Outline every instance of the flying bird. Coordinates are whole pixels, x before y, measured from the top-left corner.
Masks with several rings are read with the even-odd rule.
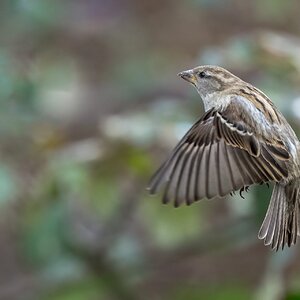
[[[151,194],[157,193],[164,186],[163,203],[173,202],[176,207],[185,202],[189,205],[198,200],[205,198],[223,197],[234,192],[247,190],[250,185],[274,182],[274,187],[267,212],[257,237],[264,240],[264,245],[269,245],[276,250],[295,244],[300,233],[299,215],[300,187],[300,143],[295,133],[285,118],[266,95],[254,86],[244,81],[223,68],[216,66],[201,66],[181,72],[177,74],[196,88],[204,104],[205,112],[183,137],[167,159],[152,177],[148,187]]]

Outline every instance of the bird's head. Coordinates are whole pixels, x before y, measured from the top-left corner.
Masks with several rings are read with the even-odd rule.
[[[180,72],[178,75],[185,80],[194,85],[203,100],[208,96],[225,91],[228,88],[234,84],[242,81],[237,77],[228,71],[220,67],[216,66],[211,66],[205,65],[207,66],[200,66],[193,69],[188,70]]]

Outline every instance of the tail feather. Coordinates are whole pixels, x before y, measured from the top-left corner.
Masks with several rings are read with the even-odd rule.
[[[276,249],[283,248],[287,245],[289,247],[297,242],[297,236],[300,236],[300,216],[299,207],[300,185],[298,180],[294,180],[286,185],[276,183],[273,190],[269,206],[266,215],[259,232],[258,237],[264,240],[264,245],[271,245],[272,249]]]

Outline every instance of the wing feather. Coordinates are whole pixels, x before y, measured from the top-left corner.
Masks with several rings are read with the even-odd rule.
[[[289,154],[283,142],[279,140],[273,144],[262,135],[254,132],[252,127],[242,123],[237,123],[230,119],[230,114],[226,111],[211,109],[204,114],[191,128],[175,148],[170,157],[154,175],[149,184],[150,193],[156,193],[162,185],[166,183],[163,199],[163,203],[174,202],[175,207],[184,202],[190,204],[203,198],[223,197],[231,192],[252,184],[273,181],[278,182],[288,176],[287,162],[289,158]],[[284,238],[276,231],[268,233],[267,241],[271,241],[275,234],[279,240]],[[281,222],[282,217],[278,216],[274,220]]]

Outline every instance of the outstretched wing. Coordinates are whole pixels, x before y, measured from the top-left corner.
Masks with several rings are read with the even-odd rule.
[[[239,123],[232,121],[228,112],[212,109],[204,114],[192,127],[182,139],[173,151],[170,157],[153,176],[149,185],[150,193],[155,194],[162,185],[166,183],[163,200],[164,204],[174,200],[174,205],[178,206],[183,202],[190,204],[195,201],[204,198],[222,197],[232,192],[252,184],[273,181],[277,182],[288,176],[288,172],[286,163],[290,156],[284,144],[278,139],[273,142],[254,132],[252,126],[248,126],[244,123]]]

